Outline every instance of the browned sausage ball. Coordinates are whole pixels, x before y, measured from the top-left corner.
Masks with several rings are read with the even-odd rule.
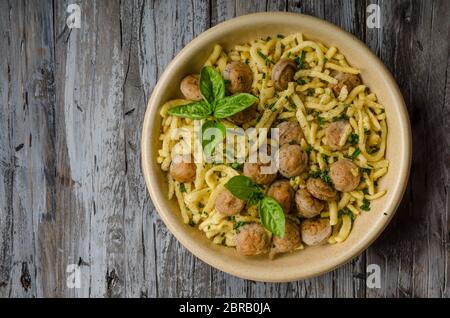
[[[314,245],[319,245],[327,242],[327,240],[330,236],[332,232],[332,229],[328,218],[316,218],[314,219],[308,219],[303,221],[301,225],[301,236],[304,243],[311,246]]]
[[[347,148],[349,146],[347,142],[342,146],[339,145],[340,140],[342,136],[343,136],[350,125],[349,121],[344,120],[340,120],[327,125],[327,126],[325,130],[326,144],[333,150],[341,150]]]
[[[296,193],[295,197],[295,201],[298,213],[305,218],[311,218],[316,216],[320,214],[320,213],[324,207],[324,203],[321,201],[315,198],[305,189],[299,189]]]
[[[271,165],[269,164],[264,164],[259,162],[255,163],[251,163],[248,162],[244,163],[243,172],[244,175],[250,178],[256,183],[262,185],[266,185],[272,183],[275,179],[277,175],[276,173],[264,173],[261,170],[262,167],[267,167]]]
[[[288,144],[283,146],[279,150],[279,170],[280,174],[287,178],[295,177],[299,175],[307,169],[308,163],[308,156],[306,152],[298,145],[290,145]]]
[[[302,139],[304,138],[304,135],[300,126],[298,123],[291,121],[285,121],[281,123],[276,127],[279,129],[279,145],[280,147],[287,144],[300,144]]]
[[[233,61],[225,66],[223,77],[227,82],[226,86],[228,91],[232,94],[244,92],[250,92],[252,87],[253,79],[253,73],[251,69],[247,64],[237,61]]]
[[[171,177],[175,180],[182,183],[191,182],[195,179],[196,173],[196,166],[193,161],[191,156],[175,156],[172,160],[169,170]]]
[[[269,236],[267,232],[262,225],[256,223],[253,223],[242,226],[239,232],[236,237],[236,248],[239,253],[246,256],[252,256],[262,254],[267,252],[270,244]]]
[[[234,196],[228,189],[225,189],[219,193],[216,199],[215,204],[216,211],[222,214],[229,216],[235,215],[241,212],[245,206],[245,201],[242,200]]]
[[[339,72],[335,72],[331,75],[339,82],[335,84],[330,85],[330,86],[334,93],[336,97],[338,97],[343,87],[346,86],[348,92],[350,93],[355,87],[360,85],[361,81],[358,75],[351,74]]]
[[[291,209],[292,204],[293,190],[288,180],[280,180],[273,183],[272,183],[267,192],[267,195],[275,199],[280,205],[283,209],[285,213],[289,213]]]
[[[307,181],[307,189],[311,195],[320,200],[325,200],[323,201],[332,200],[336,198],[336,191],[324,182],[322,179],[318,178],[309,178]]]
[[[191,100],[201,100],[202,98],[199,87],[199,75],[195,74],[194,74],[186,76],[181,82],[180,85],[180,89],[185,98]]]
[[[333,183],[336,190],[344,192],[348,192],[352,191],[359,185],[360,179],[360,175],[358,166],[349,160],[344,159],[334,162],[330,167],[330,178]]]
[[[290,221],[286,221],[285,228],[285,234],[283,238],[278,237],[273,235],[272,247],[270,253],[270,257],[273,258],[276,254],[281,253],[285,253],[290,252],[296,249],[301,243],[300,233],[300,229],[298,225]]]
[[[275,65],[272,70],[271,79],[275,88],[279,90],[284,90],[288,87],[288,83],[294,81],[294,76],[297,69],[297,65],[293,59],[280,59]]]

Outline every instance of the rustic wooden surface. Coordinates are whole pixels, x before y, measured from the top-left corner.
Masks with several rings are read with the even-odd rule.
[[[449,48],[450,1],[379,1],[375,0],[301,1],[150,0],[52,1],[0,0],[0,297],[38,297],[47,296],[70,297],[218,297],[450,297],[450,221],[449,217],[450,121],[450,70]],[[159,218],[148,196],[140,168],[139,155],[140,131],[147,101],[158,78],[168,63],[183,46],[204,30],[227,19],[256,11],[289,11],[310,14],[335,23],[364,41],[382,60],[395,76],[408,106],[413,132],[414,151],[410,182],[403,201],[393,222],[372,247],[351,263],[318,278],[286,284],[265,284],[242,280],[213,269],[193,256],[176,241]],[[366,5],[377,2],[381,8],[382,27],[378,30],[365,28]],[[366,267],[369,263],[381,266],[382,282],[380,289],[366,288]],[[80,266],[82,282],[80,289],[71,289],[66,286],[66,266],[72,262]],[[70,29],[66,27],[67,5],[74,2],[81,6],[81,29]]]

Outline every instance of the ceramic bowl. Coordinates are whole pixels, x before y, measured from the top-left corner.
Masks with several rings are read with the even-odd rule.
[[[358,39],[334,25],[314,17],[299,14],[283,13],[260,13],[239,17],[220,24],[201,34],[184,48],[167,67],[154,89],[146,110],[142,133],[142,169],[148,189],[154,204],[161,218],[172,233],[187,249],[203,261],[220,270],[242,278],[258,281],[273,282],[283,282],[304,279],[325,273],[349,261],[360,254],[380,235],[392,218],[400,202],[408,181],[411,157],[411,138],[410,125],[405,104],[396,82],[381,61]],[[180,212],[175,200],[167,200],[168,187],[165,174],[156,161],[158,151],[161,119],[159,115],[160,106],[166,101],[180,96],[179,87],[180,79],[191,73],[197,73],[212,50],[214,44],[218,43],[227,49],[238,43],[279,34],[286,35],[300,31],[308,38],[319,41],[328,46],[336,46],[346,57],[350,64],[360,69],[363,82],[376,94],[380,102],[386,109],[388,132],[386,157],[390,162],[389,172],[379,182],[380,189],[388,189],[386,196],[371,203],[371,212],[364,212],[356,219],[351,233],[346,241],[340,244],[312,247],[271,260],[267,257],[246,257],[238,255],[234,249],[216,245],[209,240],[198,230],[182,223]]]

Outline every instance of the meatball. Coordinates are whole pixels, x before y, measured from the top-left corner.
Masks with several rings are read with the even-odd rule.
[[[330,224],[329,219],[321,218],[312,219],[304,220],[301,225],[301,236],[304,243],[308,245],[317,245],[325,243],[332,233],[332,229]]]
[[[223,76],[227,83],[227,90],[232,94],[243,92],[250,92],[252,87],[253,79],[253,74],[251,68],[247,64],[240,62],[234,61],[226,65]]]
[[[340,94],[341,90],[345,85],[349,93],[357,86],[361,84],[361,81],[358,75],[339,72],[335,72],[331,75],[339,82],[336,84],[329,85],[337,98]]]
[[[280,174],[287,178],[295,177],[299,175],[307,169],[308,163],[308,156],[306,152],[298,145],[288,145],[290,144],[282,146],[279,150],[279,154],[278,158],[279,162],[279,170]]]
[[[216,199],[215,203],[215,207],[216,211],[222,214],[229,216],[235,215],[241,212],[245,206],[245,201],[242,200],[234,196],[228,189],[225,189],[219,193]]]
[[[275,88],[279,90],[283,90],[287,88],[289,82],[293,82],[295,73],[297,69],[297,65],[295,61],[291,59],[280,59],[275,65],[272,70],[271,79]]]
[[[344,192],[349,192],[354,190],[358,186],[360,181],[360,177],[359,170],[356,164],[349,160],[343,159],[344,160],[339,160],[333,163],[330,167],[330,178],[333,183],[336,190]]]
[[[238,125],[241,125],[250,121],[255,118],[256,118],[257,114],[257,104],[253,104],[253,105],[235,114],[228,118],[232,121],[232,122]]]
[[[311,218],[319,215],[322,210],[324,206],[323,202],[315,198],[305,189],[299,189],[295,195],[295,201],[298,212],[302,217],[307,218]]]
[[[283,238],[278,237],[273,235],[272,247],[270,253],[270,257],[273,258],[276,254],[290,252],[294,250],[301,244],[300,231],[299,226],[292,222],[287,221],[285,225],[285,234]]]
[[[191,100],[201,100],[202,98],[199,87],[199,75],[195,74],[194,74],[186,76],[181,82],[180,85],[180,89],[185,98]]]
[[[267,192],[267,195],[275,199],[280,205],[283,209],[285,213],[289,213],[292,205],[293,191],[293,190],[288,180],[280,180],[273,183],[272,183]]]
[[[336,198],[336,191],[328,185],[321,179],[319,178],[309,178],[307,181],[307,189],[311,195],[320,200],[332,200]]]
[[[243,172],[244,175],[250,178],[256,183],[262,185],[266,185],[272,183],[275,179],[277,175],[276,173],[271,174],[269,173],[263,173],[261,170],[262,167],[265,167],[270,165],[270,163],[264,164],[259,162],[255,163],[251,163],[248,162],[244,163]]]
[[[242,226],[240,230],[236,237],[236,249],[240,254],[248,256],[252,256],[262,254],[267,252],[270,244],[269,236],[267,232],[262,225],[256,223],[253,223]]]
[[[171,177],[175,180],[182,183],[191,182],[195,179],[196,173],[196,166],[193,162],[191,156],[175,156],[172,160],[169,170]]]
[[[300,126],[298,123],[291,121],[285,121],[281,123],[276,127],[279,129],[279,145],[280,147],[286,144],[300,144],[302,139],[304,138],[304,135]]]
[[[338,145],[342,137],[343,136],[350,125],[349,121],[343,120],[339,120],[328,125],[325,130],[326,144],[333,150],[341,150],[347,148],[349,146],[347,142],[342,146]]]

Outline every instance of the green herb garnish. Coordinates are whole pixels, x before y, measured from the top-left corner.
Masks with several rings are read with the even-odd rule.
[[[318,122],[319,126],[323,127],[321,126],[325,125],[326,121],[323,117],[319,116],[316,117],[316,118]]]
[[[362,204],[363,203],[360,207],[361,210],[366,211],[370,211],[370,201],[366,199],[363,199],[363,200]]]
[[[305,67],[305,53],[303,50],[300,55],[295,58],[295,62],[297,63],[299,69],[304,69]]]
[[[360,153],[361,155],[361,151],[358,147],[350,156],[346,156],[346,158],[353,160],[355,160],[359,155]]]
[[[348,136],[348,139],[347,140],[350,145],[355,145],[359,142],[359,138],[358,134],[352,133]]]
[[[283,210],[277,201],[270,197],[264,195],[263,189],[252,180],[245,176],[240,175],[231,178],[225,185],[225,188],[229,190],[233,195],[240,199],[245,201],[249,204],[258,204],[258,209],[262,225],[269,231],[275,235],[280,237],[284,237],[285,227],[285,218]]]
[[[257,54],[263,58],[267,66],[269,64],[274,64],[274,62],[268,57],[260,51],[258,51]]]

